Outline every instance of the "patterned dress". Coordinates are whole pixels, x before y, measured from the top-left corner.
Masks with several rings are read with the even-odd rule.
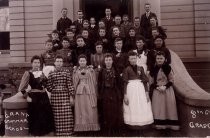
[[[42,72],[43,71],[33,71],[35,72],[30,71],[26,71],[23,76],[19,87],[19,91],[25,91],[30,84],[31,90],[28,94],[29,96],[32,100],[32,102],[28,103],[29,107],[28,106],[28,110],[29,118],[28,116],[29,128],[29,133],[34,136],[42,136],[54,131],[54,123],[53,114],[49,99],[47,94],[43,87],[45,80],[44,82],[44,78],[41,78]]]
[[[76,89],[75,100],[75,122],[74,131],[97,131],[100,129],[98,121],[97,101],[96,84],[96,78],[94,70],[91,68],[85,67],[87,68],[82,69],[79,67],[74,71],[73,75],[73,79],[74,85]]]
[[[161,67],[156,66],[154,67],[151,73],[152,78],[151,81],[152,84],[151,85],[153,90],[152,99],[152,106],[155,123],[156,128],[163,129],[169,128],[174,130],[178,130],[179,129],[178,116],[177,112],[176,101],[174,92],[172,84],[173,84],[173,74],[169,65],[165,65]],[[166,86],[166,90],[163,92],[160,91],[156,88],[159,86]]]
[[[50,73],[48,79],[47,85],[47,89],[50,93],[51,91],[51,103],[54,116],[55,128],[55,132],[56,136],[69,136],[72,134],[74,125],[73,113],[72,112],[72,107],[70,104],[70,96],[74,96],[74,87],[72,81],[72,75],[68,70],[62,69],[58,69],[60,70],[55,70],[55,71]]]

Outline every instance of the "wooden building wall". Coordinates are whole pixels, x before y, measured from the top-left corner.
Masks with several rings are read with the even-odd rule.
[[[52,0],[10,0],[9,4],[10,8],[10,19],[11,31],[10,35],[11,49],[10,53],[12,62],[22,62],[29,61],[32,56],[36,54],[40,54],[44,49],[44,44],[45,42],[48,38],[47,34],[51,32],[53,28],[52,29],[53,21],[53,16],[52,4]]]
[[[161,25],[165,28],[167,29],[168,38],[166,42],[167,46],[173,50],[177,53],[182,57],[209,57],[210,55],[210,1],[208,0],[161,0]]]
[[[195,18],[195,37],[196,55],[198,57],[210,57],[210,0],[194,0]]]

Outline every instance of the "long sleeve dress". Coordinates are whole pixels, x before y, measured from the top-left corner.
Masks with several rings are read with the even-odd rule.
[[[85,67],[87,68],[82,69],[79,67],[73,71],[73,80],[76,91],[75,98],[75,122],[74,131],[98,131],[100,128],[98,121],[97,101],[96,84],[96,78],[94,70],[91,68]]]
[[[52,110],[48,96],[46,92],[43,87],[45,81],[40,76],[42,75],[42,71],[38,71],[34,72],[30,71],[26,71],[23,76],[19,87],[19,91],[24,92],[28,87],[30,84],[31,90],[28,94],[32,100],[33,101],[28,103],[28,112],[29,116],[28,120],[29,124],[29,133],[34,136],[42,136],[54,131],[54,122]]]
[[[129,65],[124,71],[123,75],[124,83],[124,90],[127,96],[129,103],[127,106],[124,102],[123,109],[124,107],[124,120],[125,124],[127,124],[131,126],[141,126],[148,125],[154,122],[153,117],[150,101],[147,101],[146,95],[145,91],[148,91],[147,85],[148,79],[146,76],[142,67],[140,67]]]
[[[151,89],[153,90],[152,99],[152,107],[155,123],[156,128],[163,129],[169,128],[171,129],[178,130],[179,128],[178,117],[177,112],[176,101],[174,92],[172,84],[173,84],[173,73],[171,67],[168,65],[164,65],[161,67],[155,66],[151,72],[150,73],[152,78],[151,81]],[[156,88],[160,86],[166,86],[166,90],[163,92],[161,92]]]
[[[101,122],[103,129],[118,129],[122,126],[123,122],[123,113],[122,106],[123,96],[121,91],[120,93],[120,88],[118,87],[119,83],[119,77],[116,72],[114,68],[109,69],[111,70],[106,69],[102,69],[100,73],[99,74],[98,87],[101,106],[101,110],[100,108],[101,114]]]
[[[47,89],[51,94],[51,103],[54,116],[55,128],[55,135],[58,136],[68,136],[72,135],[73,131],[74,124],[74,120],[73,116],[72,107],[70,104],[70,96],[74,97],[75,92],[72,80],[72,75],[69,70],[63,69],[56,69],[55,71],[50,73],[48,78],[47,85]]]

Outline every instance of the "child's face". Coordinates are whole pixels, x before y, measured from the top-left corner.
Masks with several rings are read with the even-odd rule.
[[[65,9],[63,10],[62,11],[62,16],[65,17],[67,16],[67,10]]]
[[[53,40],[58,39],[59,35],[56,33],[52,33],[52,35],[51,35]]]
[[[139,49],[143,49],[144,44],[143,40],[137,40],[136,43],[137,48]]]
[[[131,37],[135,37],[135,33],[136,35],[135,30],[131,29],[129,32],[129,36]]]
[[[116,49],[121,50],[123,45],[123,42],[122,41],[119,41],[115,42],[115,45]]]
[[[97,45],[96,48],[96,52],[99,54],[101,54],[103,50],[103,46],[101,45]]]
[[[128,21],[128,16],[123,16],[123,21],[126,22]]]
[[[62,42],[63,48],[67,48],[71,45],[70,44],[68,41],[64,40]]]
[[[84,38],[78,38],[76,42],[79,47],[83,47],[85,44],[84,40],[82,39]]]
[[[105,59],[105,63],[106,67],[112,67],[113,61],[114,60],[110,57],[106,57]]]
[[[78,18],[81,19],[83,18],[83,12],[78,12]]]
[[[134,22],[135,26],[140,26],[140,19],[134,19]]]
[[[163,65],[165,61],[165,57],[162,55],[157,55],[156,58],[156,64],[159,65]]]
[[[147,5],[149,4],[145,5],[145,11],[148,12],[150,11],[151,7],[151,5]]]
[[[52,42],[46,42],[45,47],[46,50],[52,50],[53,45]]]
[[[100,29],[99,31],[99,35],[102,37],[103,37],[107,34],[106,33],[105,29]]]
[[[106,16],[110,16],[111,14],[111,9],[106,9],[105,12]]]
[[[89,34],[88,31],[84,30],[86,31],[82,31],[82,35],[84,38],[88,38]]]
[[[56,68],[59,68],[63,66],[63,59],[61,58],[57,58],[54,63]]]
[[[68,38],[73,38],[75,34],[72,32],[67,32],[66,35]]]
[[[154,38],[159,35],[159,32],[156,30],[152,30],[152,34],[153,38]]]
[[[71,25],[70,28],[75,34],[76,31],[76,26],[75,25]]]
[[[158,38],[154,41],[156,48],[161,48],[163,44],[163,40],[160,38]]]
[[[85,58],[81,58],[80,57],[79,62],[80,67],[85,67],[87,63],[87,60]]]
[[[32,68],[38,70],[40,68],[41,64],[39,59],[34,59],[36,60],[33,60],[32,64]]]
[[[137,61],[137,56],[135,55],[133,56],[129,56],[129,61],[131,65],[136,65]]]
[[[113,28],[113,33],[115,36],[119,36],[120,33],[119,28]]]
[[[105,23],[101,21],[102,22],[98,22],[99,29],[100,28],[104,28],[105,27]]]
[[[95,18],[90,18],[90,24],[95,24],[96,23]]]
[[[89,27],[89,23],[88,22],[84,22],[83,24],[83,28],[88,28]]]
[[[117,17],[119,16],[115,17],[115,19],[114,20],[116,25],[120,25],[121,23],[121,17]]]
[[[151,18],[150,20],[150,24],[153,26],[156,26],[156,19],[155,18]]]

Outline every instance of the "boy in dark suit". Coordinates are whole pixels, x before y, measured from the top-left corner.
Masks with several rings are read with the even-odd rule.
[[[76,34],[80,34],[78,33],[80,32],[83,25],[83,23],[84,17],[82,16],[84,16],[82,11],[80,9],[77,13],[78,19],[73,22],[73,24],[77,25],[76,26],[76,30],[77,28]]]
[[[152,12],[151,11],[151,4],[149,3],[145,3],[145,10],[146,12],[141,16],[141,20],[140,25],[142,29],[143,36],[147,39],[149,39],[151,35],[150,35],[149,31],[150,27],[150,19],[151,17],[155,17],[157,18],[156,14]]]
[[[63,8],[61,12],[62,13],[62,17],[58,20],[57,25],[57,31],[59,31],[59,35],[62,39],[63,36],[65,36],[65,30],[70,27],[71,23],[72,25],[72,20],[67,17],[67,11],[68,13],[67,8]]]

